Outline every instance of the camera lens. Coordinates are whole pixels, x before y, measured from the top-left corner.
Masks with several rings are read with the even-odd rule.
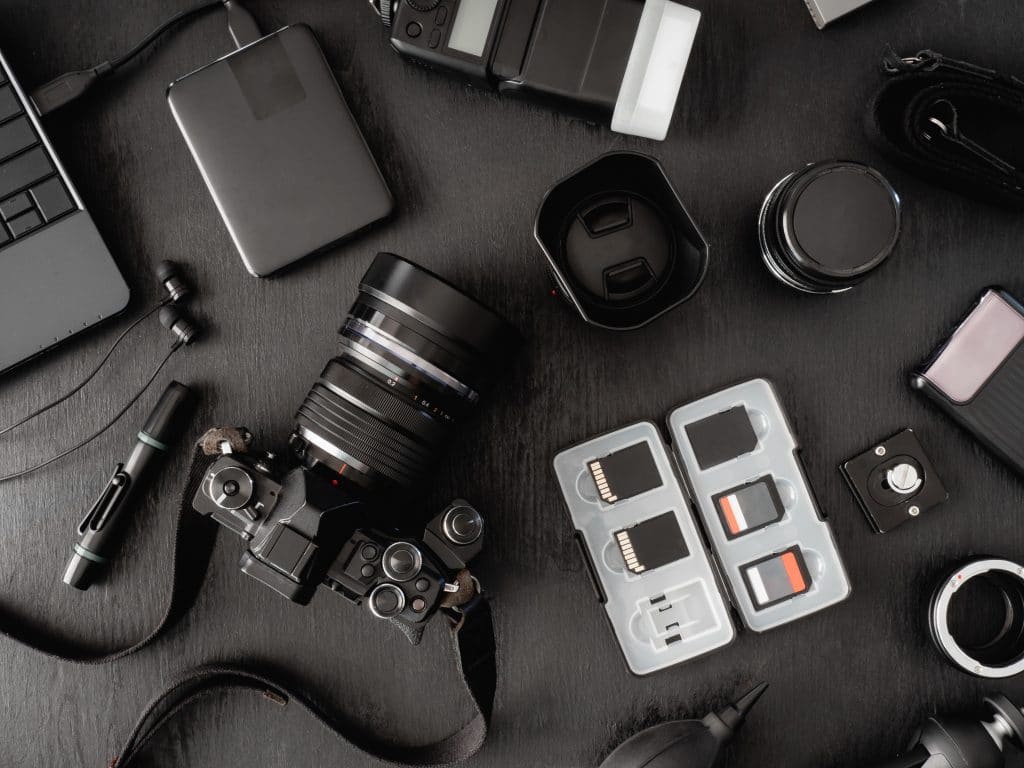
[[[304,401],[296,417],[296,447],[308,466],[322,466],[367,488],[410,488],[426,476],[450,439],[453,427],[476,405],[485,387],[495,378],[520,341],[516,330],[497,314],[432,273],[396,255],[382,253],[377,256],[360,283],[359,294],[341,330],[341,353],[330,361]]]
[[[804,293],[827,294],[847,291],[864,280],[887,260],[895,248],[900,231],[900,200],[888,181],[874,169],[858,163],[837,161],[811,164],[779,181],[765,198],[759,215],[758,230],[762,258],[771,273],[781,282]]]

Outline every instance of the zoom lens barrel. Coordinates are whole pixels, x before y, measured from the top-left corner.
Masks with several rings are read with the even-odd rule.
[[[294,444],[308,466],[322,466],[367,488],[411,488],[428,474],[450,440],[454,426],[471,411],[519,344],[519,333],[500,316],[434,274],[393,254],[379,253],[363,278],[358,297],[341,329],[341,353],[328,363],[298,411]]]

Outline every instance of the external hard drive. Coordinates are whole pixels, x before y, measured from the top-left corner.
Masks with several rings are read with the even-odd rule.
[[[174,82],[167,91],[169,105],[247,269],[255,276],[266,276],[310,254],[320,252],[391,214],[393,199],[311,30],[304,25],[288,26]]]

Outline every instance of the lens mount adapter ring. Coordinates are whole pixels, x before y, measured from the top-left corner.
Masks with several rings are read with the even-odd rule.
[[[1024,672],[1024,565],[1004,558],[980,557],[964,562],[942,580],[933,594],[929,609],[930,632],[935,645],[952,665],[974,676],[992,679],[1011,677]],[[968,584],[979,578],[992,580],[1003,593],[1006,613],[1003,627],[994,639],[980,648],[967,648],[957,641],[950,627],[950,607],[954,596]]]

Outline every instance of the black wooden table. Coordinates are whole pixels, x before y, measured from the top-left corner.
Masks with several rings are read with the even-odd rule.
[[[52,138],[134,290],[133,313],[158,298],[150,269],[163,257],[181,260],[198,283],[197,311],[210,330],[164,373],[201,387],[204,399],[192,433],[219,423],[245,423],[265,445],[283,447],[296,405],[336,346],[335,335],[373,253],[385,249],[413,258],[479,295],[517,323],[530,341],[424,494],[425,509],[462,494],[485,511],[491,531],[479,573],[493,597],[500,640],[500,681],[493,733],[473,766],[595,766],[619,740],[646,723],[705,711],[762,677],[773,685],[731,754],[735,766],[856,766],[896,752],[922,715],[971,708],[993,687],[1024,697],[1021,680],[989,685],[948,668],[928,643],[922,609],[938,572],[972,552],[1024,557],[1024,484],[908,389],[906,377],[983,286],[999,283],[1022,292],[1023,219],[924,184],[888,164],[867,144],[861,124],[886,42],[907,53],[926,47],[1024,74],[1024,7],[1014,0],[882,0],[822,33],[816,30],[800,0],[693,0],[705,14],[668,141],[656,143],[619,136],[531,106],[507,102],[408,66],[390,52],[374,15],[360,0],[249,0],[264,29],[306,21],[315,31],[398,201],[394,221],[275,280],[258,280],[246,274],[165,104],[166,84],[230,49],[223,17],[196,20],[83,102],[47,118]],[[802,441],[809,477],[833,525],[855,589],[847,603],[765,635],[744,632],[733,646],[698,662],[637,679],[628,673],[578,559],[550,465],[556,450],[633,420],[661,419],[673,405],[754,375],[774,380]],[[0,649],[0,766],[105,766],[143,704],[181,670],[211,660],[251,660],[285,670],[364,729],[412,743],[438,737],[469,715],[440,626],[416,649],[390,628],[326,593],[306,609],[290,604],[238,572],[239,541],[221,535],[203,592],[187,620],[150,649],[115,664],[88,668],[55,661],[7,642]],[[551,294],[544,261],[532,237],[532,216],[549,184],[598,154],[618,147],[659,156],[712,246],[709,278],[694,300],[641,331],[620,335],[589,329]],[[0,488],[1,609],[9,619],[106,648],[139,636],[158,619],[166,590],[176,502],[187,462],[184,450],[161,477],[106,584],[79,595],[59,582],[75,525],[130,442],[155,392],[105,437],[57,467]],[[905,229],[896,259],[849,296],[802,297],[772,281],[758,259],[753,224],[761,197],[780,176],[808,161],[836,157],[867,161],[887,173],[905,202]],[[212,696],[181,715],[151,747],[154,766],[373,765],[298,714],[250,695]],[[0,46],[27,87],[122,52],[186,0],[2,0]],[[953,494],[946,507],[883,538],[873,535],[836,469],[839,462],[907,424],[915,426]],[[104,422],[162,353],[169,338],[154,320],[88,391],[0,444],[0,466],[10,470],[42,457]],[[125,317],[2,379],[0,422],[7,423],[77,381],[127,322]]]

